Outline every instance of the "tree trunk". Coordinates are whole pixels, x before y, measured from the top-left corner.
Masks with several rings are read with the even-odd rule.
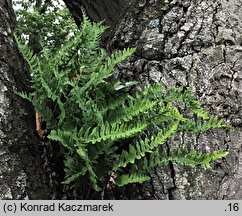
[[[235,127],[233,131],[217,130],[194,135],[188,134],[182,134],[169,141],[168,145],[187,145],[201,150],[225,149],[229,151],[229,155],[224,160],[214,163],[212,169],[206,171],[172,164],[168,167],[156,169],[151,175],[152,181],[136,189],[137,193],[130,194],[130,189],[122,189],[113,198],[120,199],[242,199],[242,193],[242,73],[242,14],[241,10],[242,4],[241,0],[215,0],[211,1],[197,0],[144,0],[122,1],[114,0],[112,5],[106,0],[101,1],[103,5],[98,5],[97,1],[78,1],[64,0],[79,25],[80,19],[80,5],[83,4],[88,13],[95,21],[108,16],[108,20],[113,20],[109,34],[104,40],[104,44],[111,50],[137,46],[137,51],[134,56],[118,67],[114,74],[126,80],[137,80],[144,84],[161,81],[167,86],[191,86],[198,96],[202,104],[210,114],[219,116]],[[108,11],[121,9],[121,5],[126,9],[121,12],[107,15]],[[105,5],[106,11],[102,10]]]
[[[0,199],[47,199],[50,197],[43,170],[38,154],[34,154],[38,148],[38,140],[34,134],[35,129],[34,120],[34,113],[30,104],[23,101],[16,93],[20,91],[24,91],[28,90],[28,84],[29,77],[28,72],[20,55],[13,39],[13,31],[15,24],[15,17],[10,0],[0,0],[0,84]]]
[[[119,17],[121,11],[128,6],[128,0],[79,0],[75,1],[69,0],[64,0],[64,1],[66,5],[69,9],[77,25],[79,26],[81,22],[82,18],[82,14],[81,10],[83,7],[93,21],[97,21],[104,20],[107,25],[111,27],[113,26]]]

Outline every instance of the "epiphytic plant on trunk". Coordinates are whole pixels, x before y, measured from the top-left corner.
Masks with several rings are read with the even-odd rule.
[[[201,106],[191,90],[184,87],[177,88],[163,89],[161,83],[145,87],[142,91],[132,95],[125,91],[126,87],[132,85],[137,85],[137,82],[123,83],[119,81],[114,83],[109,80],[116,65],[124,60],[135,52],[135,48],[130,48],[115,52],[109,56],[106,51],[99,46],[100,38],[106,27],[101,23],[91,23],[84,12],[82,24],[76,35],[62,46],[60,50],[53,52],[45,48],[38,58],[26,45],[24,45],[16,38],[20,50],[30,67],[32,74],[32,92],[19,94],[24,98],[31,101],[36,110],[47,123],[47,127],[51,130],[48,138],[59,142],[63,147],[63,152],[65,156],[65,169],[66,177],[64,183],[69,184],[76,181],[88,184],[98,192],[107,185],[111,175],[115,174],[114,180],[116,185],[121,186],[131,183],[140,183],[149,180],[148,172],[158,166],[166,165],[171,162],[206,168],[210,167],[211,162],[226,156],[228,152],[216,151],[204,153],[189,149],[185,146],[179,148],[173,147],[168,150],[161,146],[173,135],[182,131],[190,133],[203,132],[210,129],[228,127],[225,123],[216,117],[210,116]],[[180,104],[184,107],[184,112],[179,111]],[[197,116],[194,119],[188,116]]]

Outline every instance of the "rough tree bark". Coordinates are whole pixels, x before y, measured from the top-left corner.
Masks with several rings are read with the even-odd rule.
[[[204,107],[212,114],[219,116],[235,127],[234,131],[217,130],[196,135],[184,134],[173,138],[167,145],[187,145],[205,150],[214,149],[225,149],[229,151],[228,157],[219,163],[214,163],[213,169],[205,171],[171,164],[169,167],[156,169],[151,175],[152,181],[140,188],[137,193],[131,194],[124,190],[119,191],[118,199],[242,199],[242,193],[242,58],[242,13],[241,9],[242,4],[241,0],[139,0],[125,1],[113,0],[111,5],[109,0],[96,1],[64,0],[74,16],[78,25],[80,21],[80,9],[82,4],[92,19],[96,20],[107,18],[107,24],[112,26],[104,42],[110,50],[136,46],[138,49],[135,55],[117,68],[114,74],[126,80],[138,80],[144,84],[161,81],[167,86],[191,86],[198,96]],[[126,10],[121,10],[121,5]],[[120,11],[113,13],[109,11]]]
[[[15,17],[10,0],[0,0],[0,199],[47,199],[50,197],[47,185],[44,181],[45,177],[40,160],[37,156],[35,146],[37,146],[38,141],[35,137],[34,132],[34,113],[32,107],[15,94],[19,91],[26,91],[28,88],[28,84],[29,76],[23,61],[18,51],[15,43],[13,39],[13,31],[15,24]]]
[[[129,1],[127,0],[77,0],[79,1],[64,0],[64,1],[66,5],[69,9],[74,19],[78,26],[80,25],[82,19],[81,12],[82,7],[86,9],[85,10],[92,19],[92,20],[96,21],[105,20],[106,24],[110,26],[111,26],[115,23],[119,16],[120,12],[123,8],[123,7],[127,7]]]

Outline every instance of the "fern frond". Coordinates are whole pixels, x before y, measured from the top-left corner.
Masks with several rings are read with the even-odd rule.
[[[48,138],[52,140],[59,141],[63,146],[71,151],[73,151],[74,148],[75,150],[75,140],[77,140],[76,134],[77,134],[76,130],[63,130],[57,129],[59,130],[52,130],[50,134],[49,133]]]
[[[32,97],[31,94],[29,94],[25,92],[18,92],[17,95],[18,95],[24,99],[29,100],[27,101],[32,101]]]
[[[118,150],[118,147],[114,145],[114,142],[112,141],[108,142],[104,142],[94,144],[96,145],[91,145],[89,150],[92,157],[92,161],[94,162],[102,155],[107,155],[111,158],[110,159],[118,158],[117,157],[116,151]]]
[[[201,106],[199,102],[196,98],[193,92],[189,89],[186,90],[185,87],[181,87],[177,89],[175,89],[173,88],[168,90],[167,95],[166,93],[165,101],[172,102],[182,102],[194,113],[199,117],[200,117],[203,119],[208,119],[208,114]]]
[[[157,101],[162,102],[163,98],[163,93],[162,95],[163,88],[163,84],[161,83],[156,83],[152,85],[149,85],[145,86],[142,92],[137,94],[137,98],[143,98],[143,97],[147,98],[151,100],[159,100]]]
[[[37,70],[40,70],[40,62],[38,57],[33,52],[29,47],[29,46],[23,43],[19,37],[14,34],[15,40],[18,46],[19,50],[22,54],[30,67],[31,71],[34,72]]]
[[[129,151],[127,151],[123,150],[120,156],[114,165],[114,169],[112,170],[116,171],[120,168],[122,167],[126,167],[129,163],[133,164],[134,163],[136,159],[140,159],[145,156],[146,153],[150,153],[156,148],[160,145],[164,144],[168,138],[170,138],[176,131],[178,127],[180,121],[176,121],[169,125],[166,129],[162,130],[160,130],[156,136],[152,136],[149,140],[148,138],[138,140],[134,146],[131,143],[129,146]]]
[[[30,48],[16,38],[20,50],[29,65],[32,72],[32,87],[33,91],[31,94],[19,93],[23,98],[30,100],[35,108],[40,114],[43,120],[47,121],[47,128],[52,130],[48,138],[59,142],[64,148],[65,179],[63,183],[68,184],[78,181],[83,181],[97,191],[101,190],[107,182],[111,172],[115,172],[118,176],[116,181],[117,185],[122,186],[132,183],[141,183],[150,179],[143,174],[157,166],[166,165],[170,162],[206,168],[210,166],[211,162],[225,156],[227,152],[217,151],[205,154],[182,148],[159,151],[159,147],[163,144],[177,132],[202,132],[215,128],[224,128],[228,127],[224,122],[216,117],[209,117],[207,112],[202,107],[190,89],[182,88],[165,90],[162,83],[147,86],[132,96],[127,91],[138,82],[123,83],[119,81],[112,83],[110,78],[116,66],[134,53],[136,48],[129,48],[115,52],[108,57],[108,53],[99,46],[101,35],[106,29],[102,22],[94,23],[89,20],[87,16],[83,11],[83,21],[80,28],[70,40],[61,46],[58,51],[45,50],[38,56],[34,55]]]
[[[120,107],[123,107],[127,100],[127,98],[125,97],[120,96],[118,100],[113,101],[113,99],[108,100],[110,99],[108,98],[106,99],[100,108],[100,111],[102,115],[105,115],[108,111],[112,111],[111,112],[116,109]]]
[[[91,133],[88,132],[90,131],[83,131],[83,129],[80,130],[79,133],[80,140],[84,143],[90,143],[94,144],[103,141],[109,140],[115,141],[120,139],[134,136],[134,135],[143,131],[147,128],[147,124],[142,122],[132,123],[130,122],[120,125],[116,123],[111,124],[107,122],[103,124],[103,125],[93,128]]]
[[[217,117],[211,116],[213,117],[209,117],[209,119],[203,120],[196,120],[192,119],[185,122],[179,127],[178,131],[191,132],[195,132],[193,133],[199,132],[203,132],[207,131],[211,129],[220,128],[231,128],[221,119],[220,119]]]
[[[171,148],[168,153],[166,149],[164,148],[160,153],[158,150],[150,154],[148,159],[145,157],[139,165],[142,169],[151,171],[152,170],[156,167],[165,166],[167,166],[169,162],[174,162],[172,163],[187,165],[193,167],[200,167],[206,169],[211,167],[211,163],[216,160],[218,160],[228,155],[228,152],[224,151],[215,151],[207,153],[202,153],[195,150],[188,150],[187,148],[181,147],[179,148]]]
[[[96,87],[97,85],[101,83],[106,79],[111,76],[115,66],[119,63],[126,59],[126,58],[130,56],[134,53],[136,49],[134,48],[128,48],[121,51],[118,51],[113,54],[109,57],[107,59],[106,63],[100,67],[99,71],[97,73],[93,73],[90,75],[90,79],[86,84],[85,86],[80,89],[81,93],[85,92],[92,87]]]
[[[80,176],[84,176],[87,172],[87,169],[84,165],[80,172],[80,168],[82,165],[78,162],[80,162],[74,155],[70,156],[71,155],[65,155],[65,159],[64,161],[65,167],[64,172],[65,170],[65,180],[61,183],[65,184],[69,184],[77,180]]]
[[[149,181],[150,179],[150,177],[143,174],[135,173],[131,174],[126,174],[119,176],[118,177],[115,182],[119,186],[124,186],[131,183],[142,183],[146,181]]]
[[[82,172],[79,172],[74,174],[72,173],[70,177],[67,177],[66,175],[64,182],[63,180],[62,184],[67,184],[67,185],[73,182],[74,182],[79,178],[80,178],[81,175],[82,177]],[[65,171],[66,173],[66,168]]]
[[[189,151],[188,149],[183,148],[177,149],[171,149],[169,155],[169,160],[175,163],[187,165],[192,166],[194,167],[199,166],[206,169],[211,167],[210,163],[216,160],[220,159],[224,157],[228,154],[228,152],[222,151],[215,151],[207,153],[204,153],[198,152],[194,150]]]
[[[154,123],[159,126],[161,124],[165,122],[167,122],[177,120],[183,122],[187,121],[187,119],[180,113],[176,107],[172,106],[172,102],[171,104],[170,102],[165,105],[167,106],[162,106],[159,108],[159,112],[154,114],[152,119]]]
[[[114,111],[110,113],[111,114],[107,117],[112,121],[110,122],[116,122],[120,124],[124,122],[127,122],[133,120],[133,119],[141,114],[142,114],[143,117],[146,114],[148,114],[148,111],[155,107],[157,105],[158,101],[151,101],[145,98],[146,99],[136,100],[127,100],[126,104],[127,105],[123,104]]]

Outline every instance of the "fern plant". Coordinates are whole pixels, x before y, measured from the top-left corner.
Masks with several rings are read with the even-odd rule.
[[[29,65],[32,73],[32,93],[19,93],[22,97],[31,101],[36,110],[47,123],[47,127],[51,130],[49,139],[57,141],[63,146],[63,152],[65,156],[65,171],[66,175],[64,183],[69,184],[76,181],[87,181],[89,185],[97,191],[101,190],[108,182],[112,173],[116,174],[115,182],[119,187],[131,183],[140,183],[149,180],[148,172],[157,166],[166,165],[170,162],[206,168],[210,167],[211,162],[226,156],[228,152],[220,151],[202,153],[194,150],[190,151],[185,147],[179,148],[172,148],[167,151],[160,147],[175,134],[179,132],[202,132],[215,128],[224,128],[228,126],[216,117],[209,117],[208,113],[202,108],[191,90],[183,87],[176,89],[163,90],[161,82],[144,88],[141,92],[131,95],[125,91],[119,91],[127,86],[138,84],[134,82],[127,84],[120,82],[110,82],[109,80],[116,65],[124,60],[135,52],[135,48],[128,48],[121,51],[117,51],[110,55],[103,49],[99,47],[100,38],[106,27],[101,23],[92,23],[84,13],[82,24],[76,34],[57,51],[43,50],[40,56],[33,55],[32,51],[17,38],[18,47]],[[195,115],[196,119],[184,115],[178,108],[182,103],[186,112]]]

